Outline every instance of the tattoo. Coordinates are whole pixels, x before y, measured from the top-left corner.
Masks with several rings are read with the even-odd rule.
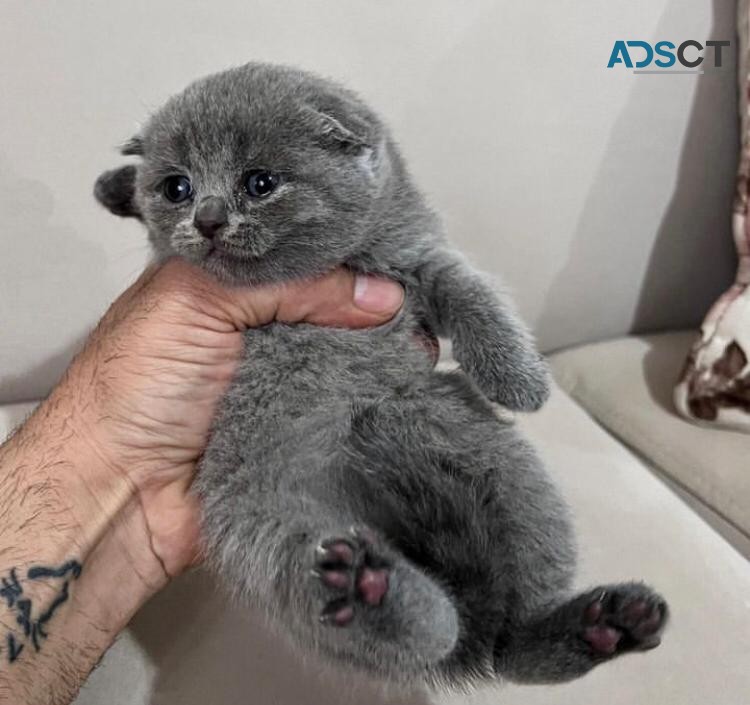
[[[74,579],[78,578],[82,569],[81,565],[75,560],[71,560],[64,564],[58,568],[52,568],[40,566],[30,568],[27,575],[29,579],[33,580],[50,577],[59,578],[64,577],[70,573]]]
[[[47,625],[57,610],[69,597],[69,584],[80,576],[83,567],[77,560],[71,560],[57,567],[43,566],[35,566],[28,569],[26,576],[27,581],[47,580],[62,581],[49,605],[34,617],[34,608],[31,599],[26,595],[15,567],[10,569],[7,576],[0,578],[0,598],[14,615],[17,623],[24,633],[22,638],[12,631],[7,634],[5,647],[7,661],[12,664],[19,658],[26,644],[30,643],[36,652],[40,651],[42,641],[48,637]],[[4,652],[0,646],[0,656]]]
[[[22,588],[18,580],[16,569],[12,567],[9,578],[4,577],[1,579],[2,587],[0,590],[0,597],[5,600],[9,608],[13,608],[17,599],[23,592]]]
[[[20,655],[24,647],[24,644],[17,644],[15,637],[12,633],[8,633],[7,637],[8,653],[8,659],[9,663],[13,663]]]

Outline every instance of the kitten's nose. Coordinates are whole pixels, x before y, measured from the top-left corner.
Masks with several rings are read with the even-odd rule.
[[[208,196],[201,200],[197,207],[194,217],[194,224],[204,237],[211,239],[216,235],[218,231],[228,223],[228,216],[227,207],[224,199],[217,196]]]

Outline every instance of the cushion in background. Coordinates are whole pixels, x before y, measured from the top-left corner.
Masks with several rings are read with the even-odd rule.
[[[654,467],[712,511],[704,515],[740,549],[750,555],[750,436],[736,431],[692,425],[676,414],[672,401],[672,387],[695,334],[687,331],[640,337],[629,337],[584,346],[561,352],[552,357],[551,362],[556,379],[598,422],[634,449]]]
[[[738,17],[738,34],[740,41],[738,78],[739,82],[739,107],[741,123],[741,146],[733,212],[733,236],[739,260],[735,282],[716,302],[706,316],[701,326],[700,336],[693,345],[683,366],[683,371],[674,393],[675,407],[685,418],[704,423],[711,423],[750,432],[750,217],[750,117],[748,99],[750,88],[750,0],[739,0],[737,5]]]

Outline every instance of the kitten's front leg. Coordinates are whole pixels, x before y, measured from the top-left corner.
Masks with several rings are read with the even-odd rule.
[[[501,299],[496,291],[456,253],[440,250],[418,272],[419,284],[425,303],[429,319],[437,334],[447,335],[452,340],[454,357],[487,397],[513,410],[525,411],[536,410],[545,402],[549,394],[549,373],[546,363],[538,352],[532,338],[509,301]]]

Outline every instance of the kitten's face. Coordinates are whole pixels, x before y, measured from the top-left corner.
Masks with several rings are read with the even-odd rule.
[[[126,150],[143,156],[136,168],[129,213],[122,208],[123,195],[112,198],[106,189],[123,178],[121,169],[101,176],[96,195],[116,213],[140,216],[147,226],[152,243],[160,257],[179,255],[204,267],[224,280],[252,283],[315,275],[347,260],[361,247],[369,212],[383,185],[383,156],[376,143],[381,138],[373,115],[362,116],[363,106],[346,94],[323,96],[321,90],[340,90],[308,76],[272,67],[254,66],[230,71],[199,82],[168,102],[150,121],[140,137]]]

